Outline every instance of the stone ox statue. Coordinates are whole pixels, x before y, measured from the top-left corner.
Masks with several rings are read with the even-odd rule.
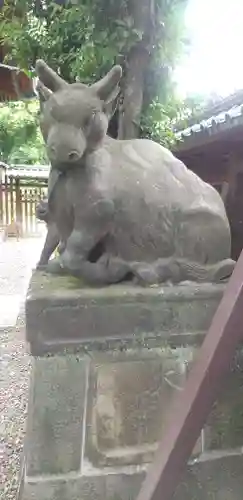
[[[108,124],[107,109],[116,98],[122,73],[120,66],[116,66],[101,80],[90,86],[79,83],[68,84],[41,60],[35,65],[39,79],[38,89],[41,105],[40,125],[51,164],[49,183],[48,201],[40,203],[36,215],[47,222],[48,233],[38,267],[50,272],[65,273],[81,278],[91,284],[110,284],[130,279],[143,284],[155,284],[170,281],[174,283],[187,280],[216,282],[228,278],[236,264],[230,259],[231,245],[230,229],[223,202],[215,189],[201,180],[168,150],[156,143],[146,139],[114,140],[106,135]],[[59,244],[59,256],[49,261],[49,258]]]

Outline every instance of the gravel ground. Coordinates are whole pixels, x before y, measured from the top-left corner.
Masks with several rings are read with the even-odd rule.
[[[0,500],[15,500],[18,488],[20,465],[22,454],[25,422],[28,394],[29,372],[30,363],[24,340],[24,315],[20,315],[16,328],[11,329],[7,329],[0,332],[1,354],[0,377],[1,390],[0,411]]]
[[[34,240],[8,241],[0,244],[0,298],[14,294],[20,295],[20,313],[16,325],[12,328],[1,328],[1,316],[0,320],[0,500],[16,500],[22,454],[25,423],[27,405],[30,361],[26,349],[24,338],[25,333],[24,300],[31,272],[37,260],[43,240]]]
[[[28,238],[18,241],[9,239],[5,242],[0,242],[0,295],[16,295],[25,293],[27,284],[31,274],[31,270],[35,265],[40,252],[43,241],[42,238]]]

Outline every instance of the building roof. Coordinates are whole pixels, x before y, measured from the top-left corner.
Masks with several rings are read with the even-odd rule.
[[[177,142],[176,149],[180,150],[181,149],[185,150],[197,145],[202,145],[210,140],[214,138],[217,139],[229,130],[234,130],[240,127],[243,127],[243,90],[242,90],[222,100],[210,108],[206,109],[203,114],[199,117],[198,121],[190,124],[187,128],[176,132],[176,136]]]
[[[219,129],[224,130],[227,128],[231,128],[235,126],[243,124],[243,103],[239,106],[235,106],[227,111],[222,112],[217,115],[214,115],[207,119],[205,119],[181,131],[176,134],[178,138],[185,138],[194,134],[199,133],[205,132],[211,134],[218,131]]]

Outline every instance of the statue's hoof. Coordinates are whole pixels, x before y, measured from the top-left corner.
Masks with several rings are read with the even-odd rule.
[[[63,274],[61,275],[65,274],[65,270],[64,269],[60,264],[60,262],[59,258],[55,258],[49,261],[47,267],[46,265],[46,269],[49,273],[54,274],[59,274],[57,275]]]
[[[143,286],[148,285],[154,285],[158,283],[158,275],[154,266],[149,264],[146,265],[138,263],[135,263],[131,266],[134,277],[133,278],[133,283],[137,285]]]
[[[57,250],[59,254],[60,255],[64,253],[66,247],[65,243],[61,242],[60,242],[57,248]]]
[[[232,274],[236,263],[231,259],[226,259],[218,264],[214,274],[214,281],[217,283],[228,280]]]
[[[127,274],[129,273],[130,269],[129,264],[121,259],[112,257],[112,258],[108,259],[108,261],[105,267],[107,271],[108,281],[108,282],[112,283],[116,283],[124,280]]]
[[[43,271],[47,270],[47,264],[44,264],[40,262],[36,265],[36,270]]]

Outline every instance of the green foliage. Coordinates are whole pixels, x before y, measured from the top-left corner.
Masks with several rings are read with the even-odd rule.
[[[10,48],[9,57],[14,58],[22,68],[28,69],[35,64],[36,58],[43,58],[68,81],[72,81],[78,78],[84,82],[91,82],[104,74],[118,59],[123,57],[128,51],[130,46],[139,39],[140,34],[134,29],[132,19],[127,15],[123,16],[125,11],[122,7],[123,2],[118,2],[120,9],[114,8],[115,0],[99,0],[83,1],[59,5],[53,2],[43,3],[43,10],[38,12],[32,2],[19,2],[22,9],[22,16],[21,20],[12,13],[11,23],[7,20],[10,7],[5,6],[4,18],[1,23],[0,36],[8,43]],[[118,16],[122,13],[122,17]]]
[[[0,21],[0,35],[10,47],[8,57],[28,71],[34,68],[36,58],[42,58],[68,81],[79,80],[87,84],[100,78],[116,63],[120,63],[126,73],[127,58],[131,48],[142,43],[150,55],[148,68],[145,75],[142,118],[141,123],[142,134],[167,145],[171,145],[174,136],[171,127],[174,118],[178,117],[178,104],[173,101],[174,90],[171,80],[171,73],[181,54],[188,42],[184,32],[184,10],[188,0],[150,0],[150,19],[145,19],[138,28],[133,15],[135,0],[78,0],[53,2],[24,0],[15,0],[15,10],[5,2],[2,19]]]
[[[151,139],[170,149],[175,143],[175,133],[187,127],[192,120],[195,121],[207,104],[205,100],[202,96],[193,96],[184,100],[177,100],[173,96],[168,100],[165,106],[156,98],[148,107],[145,114],[143,114],[141,122],[141,136]]]
[[[46,164],[47,160],[42,138],[38,126],[38,110],[39,106],[37,101],[25,103],[10,103],[5,105],[1,105],[0,110],[0,159],[9,164],[13,163],[26,164]]]
[[[171,105],[172,116],[169,115],[169,105],[165,106],[158,101],[158,99],[149,104],[146,115],[142,115],[141,126],[141,136],[155,141],[166,147],[170,148],[174,144],[175,140],[175,136],[173,130],[173,122],[177,114],[176,110],[176,106]]]

